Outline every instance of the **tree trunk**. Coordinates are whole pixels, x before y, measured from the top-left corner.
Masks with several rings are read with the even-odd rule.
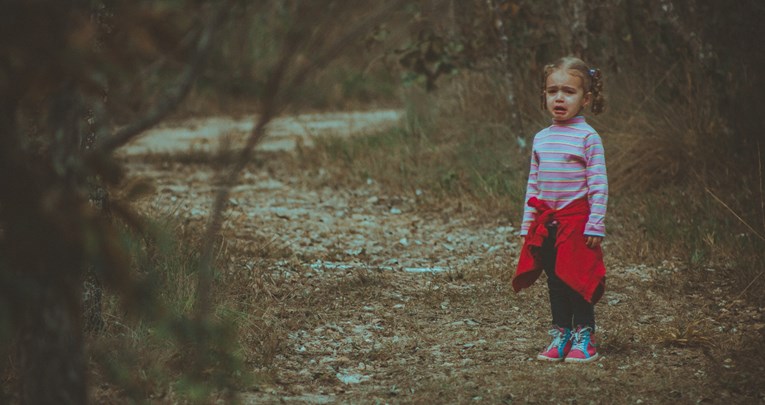
[[[583,0],[573,0],[571,5],[572,9],[571,20],[571,36],[572,40],[571,47],[573,53],[580,57],[584,57],[588,49],[588,39],[587,20],[588,14],[587,3]]]
[[[79,148],[81,112],[73,89],[64,86],[49,110],[50,129],[59,143],[54,143],[47,154],[36,153],[23,146],[16,119],[16,102],[0,103],[0,172],[5,173],[0,179],[0,223],[6,236],[0,245],[0,253],[8,263],[0,271],[8,272],[3,278],[10,280],[14,290],[10,297],[2,297],[16,312],[15,322],[18,332],[16,350],[19,368],[19,396],[23,404],[83,404],[87,402],[83,335],[81,320],[81,286],[84,263],[84,235],[88,212],[78,190],[71,162],[71,151]],[[8,92],[9,100],[13,100],[13,93]]]
[[[32,304],[22,326],[18,347],[22,404],[85,404],[87,400],[82,329],[81,323],[77,315],[79,311],[78,284],[59,279],[57,280],[46,280],[38,287],[37,302]],[[38,272],[38,274],[54,274],[62,269],[50,269]]]
[[[1,221],[8,236],[2,246],[2,253],[8,260],[7,272],[17,290],[11,298],[5,297],[16,310],[18,331],[16,347],[19,369],[20,396],[23,404],[86,404],[85,368],[81,319],[81,299],[82,249],[80,245],[83,219],[81,206],[74,195],[50,195],[62,191],[45,189],[44,185],[50,181],[51,171],[42,169],[42,175],[23,162],[23,157],[10,157],[6,151],[1,158],[3,172],[14,174],[0,181],[0,185],[6,194],[1,201]]]

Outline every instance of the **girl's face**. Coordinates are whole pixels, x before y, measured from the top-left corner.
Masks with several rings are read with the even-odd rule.
[[[591,99],[591,93],[585,93],[582,84],[582,79],[578,76],[574,75],[563,69],[558,69],[550,74],[547,78],[545,91],[546,97],[546,106],[555,121],[564,121],[579,115],[583,108],[589,104]]]

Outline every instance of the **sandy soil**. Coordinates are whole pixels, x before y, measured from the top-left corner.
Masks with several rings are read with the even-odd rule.
[[[240,397],[244,403],[749,403],[765,402],[764,365],[747,362],[747,350],[763,350],[763,311],[734,298],[727,285],[686,279],[683,264],[670,262],[655,268],[608,259],[608,289],[596,309],[601,360],[583,365],[542,363],[534,358],[547,341],[549,310],[544,280],[517,295],[507,285],[518,253],[516,219],[476,220],[480,215],[458,204],[437,213],[420,203],[425,190],[406,195],[387,195],[374,179],[355,189],[335,189],[314,184],[329,184],[293,171],[279,161],[287,152],[260,154],[260,163],[249,166],[231,195],[224,232],[232,257],[226,274],[243,281],[235,299],[264,321],[242,326],[244,339],[254,352],[250,366],[260,379]],[[143,206],[152,215],[174,215],[188,222],[203,223],[210,211],[214,171],[209,165],[150,160],[136,146],[129,161],[130,176],[152,178],[157,191]],[[190,131],[186,140],[197,139]]]

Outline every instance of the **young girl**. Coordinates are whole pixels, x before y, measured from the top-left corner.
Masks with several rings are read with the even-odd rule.
[[[544,269],[547,276],[552,316],[551,342],[538,356],[539,360],[577,362],[588,362],[599,358],[593,337],[595,329],[594,305],[603,294],[605,283],[605,272],[600,245],[605,234],[604,219],[606,211],[608,189],[604,151],[600,137],[581,114],[588,105],[594,115],[603,110],[601,71],[591,68],[580,59],[567,57],[545,67],[542,77],[542,107],[551,114],[553,121],[551,126],[540,131],[534,137],[521,234],[525,239],[512,285],[516,292],[531,285]]]

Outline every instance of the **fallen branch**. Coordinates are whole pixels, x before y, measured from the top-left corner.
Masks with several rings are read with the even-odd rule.
[[[734,298],[728,306],[728,308],[732,307],[733,304],[744,295],[744,294],[765,272],[761,271],[758,275],[754,277],[746,287]]]

